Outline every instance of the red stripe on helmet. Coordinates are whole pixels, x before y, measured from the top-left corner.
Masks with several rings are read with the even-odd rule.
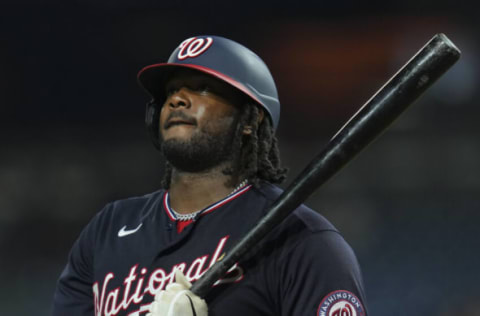
[[[155,64],[147,66],[140,70],[137,76],[138,79],[141,83],[142,81],[140,78],[145,71],[166,66],[176,66],[188,68],[197,70],[201,72],[209,74],[221,80],[226,82],[244,93],[261,105],[266,109],[268,109],[266,105],[257,98],[245,85],[230,77],[222,73],[207,67],[197,65],[193,64],[165,63],[158,63],[160,64]]]

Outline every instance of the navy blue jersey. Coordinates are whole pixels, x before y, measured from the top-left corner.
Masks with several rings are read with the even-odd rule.
[[[54,297],[54,316],[97,315],[144,315],[157,292],[173,281],[175,269],[181,269],[191,282],[198,280],[205,271],[224,256],[234,244],[252,228],[264,214],[266,208],[282,192],[273,185],[264,184],[259,188],[247,186],[205,209],[181,233],[177,232],[175,215],[169,207],[168,192],[161,190],[147,195],[114,202],[109,204],[91,220],[82,232],[72,248],[67,264],[59,279]],[[324,217],[302,205],[297,209],[260,244],[231,268],[226,276],[216,283],[206,298],[210,316],[305,315],[320,316],[341,315],[356,316],[366,315],[364,290],[359,266],[352,250],[339,233]]]

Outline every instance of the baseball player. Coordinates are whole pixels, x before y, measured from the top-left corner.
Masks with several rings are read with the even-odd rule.
[[[274,81],[266,65],[256,54],[236,42],[218,36],[197,36],[185,40],[175,49],[167,62],[146,67],[138,73],[139,84],[154,98],[146,107],[146,125],[153,143],[165,155],[166,167],[162,189],[146,195],[108,203],[86,226],[73,246],[66,266],[59,279],[54,297],[53,315],[60,316],[164,315],[233,316],[279,315],[358,316],[366,315],[365,297],[360,269],[353,251],[333,225],[320,215],[303,205],[297,208],[256,247],[234,265],[225,276],[218,280],[203,299],[188,290],[214,263],[222,259],[232,246],[260,220],[268,206],[280,195],[281,191],[275,184],[284,181],[286,170],[281,167],[275,132],[280,116],[280,105]]]

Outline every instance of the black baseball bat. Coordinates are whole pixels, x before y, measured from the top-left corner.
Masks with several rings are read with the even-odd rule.
[[[225,274],[231,266],[273,229],[315,191],[335,174],[387,128],[395,119],[460,58],[460,50],[443,34],[437,34],[421,49],[381,88],[361,107],[333,137],[324,148],[297,177],[269,208],[265,216],[227,254],[222,260],[216,263],[192,286],[191,291],[204,298],[215,282]]]

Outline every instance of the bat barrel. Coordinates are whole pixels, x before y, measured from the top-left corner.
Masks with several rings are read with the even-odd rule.
[[[206,295],[214,283],[226,273],[230,267],[234,264],[250,249],[313,193],[386,129],[392,122],[459,59],[461,51],[443,34],[437,34],[414,56],[369,100],[360,109],[334,136],[328,144],[299,175],[270,207],[266,214],[253,229],[230,250],[225,257],[210,268],[198,281],[194,283],[191,290],[196,294],[202,297]]]
[[[337,172],[357,154],[377,137],[426,90],[452,66],[460,58],[460,50],[443,34],[437,34],[416,54],[383,86],[378,90],[336,134],[331,140],[328,145],[312,162],[297,179],[308,182],[296,186],[310,186],[317,187],[322,184]]]

